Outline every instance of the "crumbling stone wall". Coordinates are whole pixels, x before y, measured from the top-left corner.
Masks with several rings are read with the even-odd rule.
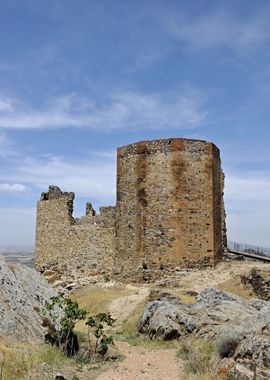
[[[86,206],[86,215],[80,218],[73,218],[72,214],[73,208],[74,193],[63,192],[56,186],[50,186],[48,192],[42,194],[37,207],[36,240],[36,267],[42,271],[46,269],[57,269],[59,274],[76,280],[78,277],[110,272],[112,268],[113,262],[115,255],[115,207],[100,207],[100,214],[96,214],[89,202]]]
[[[72,217],[74,193],[66,193],[52,185],[47,193],[43,193],[38,203],[36,235],[36,265],[39,270],[49,267],[57,267],[60,272],[68,276],[78,277],[111,272],[118,276],[139,279],[144,270],[150,272],[152,277],[162,277],[165,270],[171,271],[180,266],[213,265],[220,261],[226,245],[226,230],[223,197],[224,175],[221,168],[219,150],[214,144],[198,140],[176,138],[141,142],[128,145],[118,149],[117,158],[117,197],[116,208],[112,207],[101,208],[97,216],[89,202],[86,207],[86,216],[76,219]]]

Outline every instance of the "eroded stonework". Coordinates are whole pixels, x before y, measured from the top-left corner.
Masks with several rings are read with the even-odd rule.
[[[50,186],[48,193],[42,193],[37,209],[36,238],[36,267],[42,271],[46,269],[57,269],[58,274],[77,279],[77,277],[93,274],[107,273],[111,271],[115,254],[115,207],[100,207],[100,214],[96,215],[92,207],[89,203],[87,204],[86,215],[80,218],[73,218],[72,214],[73,208],[74,193],[70,192],[69,193],[63,192],[56,186]]]
[[[105,207],[100,209],[100,214],[96,214],[90,202],[86,205],[86,216],[77,219],[72,217],[74,193],[65,193],[55,186],[50,186],[48,193],[42,193],[37,210],[36,245],[36,264],[38,269],[47,268],[55,268],[63,274],[72,272],[73,278],[105,273],[139,280],[145,271],[154,278],[161,277],[165,271],[173,271],[176,267],[200,265],[214,265],[221,259],[226,245],[226,232],[223,196],[224,177],[221,167],[219,151],[214,144],[198,140],[175,138],[140,142],[119,148],[117,154],[117,198],[116,207]]]

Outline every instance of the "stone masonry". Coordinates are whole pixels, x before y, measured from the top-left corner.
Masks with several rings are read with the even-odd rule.
[[[37,210],[36,245],[36,265],[38,269],[53,268],[64,274],[72,274],[73,278],[98,274],[107,274],[139,280],[144,271],[150,272],[154,278],[162,277],[165,270],[173,271],[176,267],[189,266],[215,265],[222,257],[226,244],[225,213],[223,199],[224,176],[221,167],[219,151],[214,144],[203,141],[178,138],[139,142],[119,148],[117,152],[117,198],[116,207],[102,207],[97,216],[90,202],[86,206],[86,216],[74,219],[72,215],[74,194],[63,192],[56,186],[50,186],[48,193],[42,193]]]
[[[36,253],[35,260],[37,269],[43,271],[46,269],[54,269],[62,275],[75,279],[81,276],[109,273],[112,269],[115,252],[115,207],[100,207],[100,214],[96,215],[90,203],[86,204],[86,215],[80,218],[73,218],[72,214],[73,210],[73,202],[75,194],[72,192],[63,192],[56,186],[50,186],[48,193],[42,193],[37,209],[36,238]]]

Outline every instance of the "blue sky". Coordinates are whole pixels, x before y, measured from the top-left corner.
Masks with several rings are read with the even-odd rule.
[[[225,196],[229,239],[254,244],[270,246],[270,133],[269,129],[270,113],[270,2],[265,0],[188,1],[130,0],[107,1],[77,0],[0,0],[0,246],[12,244],[21,245],[34,243],[35,207],[41,192],[47,190],[49,184],[59,185],[63,190],[76,192],[75,215],[83,214],[86,201],[92,201],[96,207],[115,203],[115,147],[141,140],[168,137],[185,137],[205,139],[214,142],[220,149],[226,180]]]

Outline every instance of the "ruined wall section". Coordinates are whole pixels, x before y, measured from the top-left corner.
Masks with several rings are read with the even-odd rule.
[[[86,216],[79,218],[73,218],[72,214],[73,208],[74,193],[68,193],[62,192],[57,186],[50,186],[48,193],[43,193],[37,207],[36,240],[36,263],[37,269],[42,270],[50,268],[69,278],[74,278],[74,280],[81,276],[85,277],[97,274],[107,273],[111,271],[115,254],[115,207],[100,207],[100,214],[96,215],[91,205],[87,204]]]
[[[115,261],[115,272],[128,276],[135,277],[142,268],[150,270],[153,274],[159,271],[161,276],[164,269],[173,269],[177,266],[199,264],[213,264],[221,258],[222,252],[216,241],[222,233],[221,218],[221,192],[219,151],[213,144],[198,140],[176,139],[162,139],[164,140],[145,141],[119,148],[117,157],[117,204],[116,213],[117,255]]]
[[[50,186],[49,191],[41,194],[41,198],[37,205],[36,226],[36,266],[39,268],[50,263],[53,263],[62,258],[63,247],[66,247],[66,241],[70,227],[73,222],[72,211],[73,213],[73,202],[75,194],[71,192],[69,193],[63,192],[56,186]]]

